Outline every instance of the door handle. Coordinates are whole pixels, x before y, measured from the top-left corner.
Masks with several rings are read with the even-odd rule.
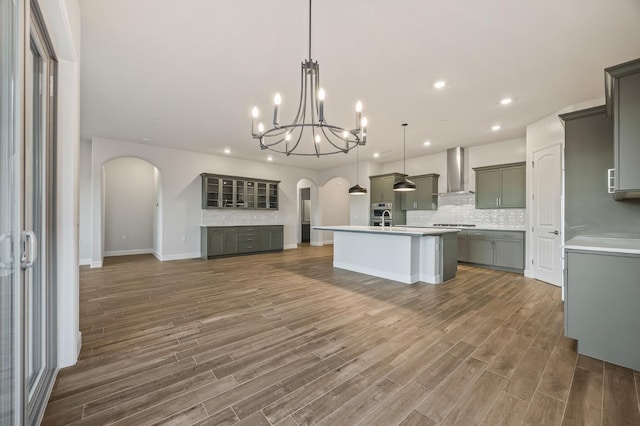
[[[556,235],[559,235],[559,231],[555,230],[556,231],[552,231],[548,232],[548,233]]]
[[[32,231],[23,231],[21,235],[21,265],[22,269],[32,268],[37,256],[37,239],[35,233]]]

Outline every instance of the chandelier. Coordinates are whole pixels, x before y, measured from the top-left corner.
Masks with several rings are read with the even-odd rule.
[[[288,155],[317,156],[341,153],[347,153],[352,149],[366,143],[367,129],[367,118],[362,116],[362,103],[358,101],[355,107],[355,128],[349,129],[329,124],[324,111],[325,91],[320,85],[320,75],[318,62],[311,59],[311,0],[309,0],[309,58],[301,63],[301,89],[297,112],[291,124],[280,124],[279,119],[279,107],[282,101],[281,95],[277,92],[274,98],[273,117],[272,127],[267,130],[261,121],[255,128],[255,122],[260,114],[257,107],[252,108],[252,138],[259,140],[260,148]],[[310,144],[301,143],[306,129],[311,130],[306,139]]]

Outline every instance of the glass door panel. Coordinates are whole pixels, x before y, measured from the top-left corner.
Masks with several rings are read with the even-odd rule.
[[[246,201],[245,186],[245,181],[243,180],[236,180],[235,183],[236,190],[235,203],[235,207],[242,208],[246,207],[245,199]]]
[[[0,0],[0,425],[20,424],[21,415],[21,346],[18,341],[20,336],[19,287],[17,257],[13,254],[18,252],[19,230],[19,212],[16,200],[19,195],[18,144],[18,93],[19,86],[18,77],[18,28],[19,10],[16,2],[9,0]]]
[[[257,208],[261,209],[263,208],[267,208],[267,183],[258,182],[257,185]]]
[[[250,209],[254,209],[255,207],[255,198],[256,194],[255,189],[255,182],[251,181],[247,181],[246,186],[246,207]]]
[[[222,179],[222,207],[228,208],[233,207],[233,180],[229,179]]]
[[[27,86],[28,103],[26,137],[24,149],[23,172],[23,228],[26,232],[22,242],[25,260],[23,264],[23,288],[25,292],[25,355],[26,383],[28,391],[28,401],[30,401],[44,372],[46,344],[45,322],[46,314],[46,258],[45,254],[46,242],[45,223],[46,215],[45,204],[46,196],[44,182],[46,166],[46,125],[48,89],[45,83],[47,79],[47,65],[39,51],[36,41],[32,39],[27,61],[30,82]]]
[[[273,209],[278,209],[278,184],[272,183],[270,184],[269,185],[269,201],[268,208]]]

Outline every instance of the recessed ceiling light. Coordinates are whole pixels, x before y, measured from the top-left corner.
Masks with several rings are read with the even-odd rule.
[[[273,161],[273,157],[272,156],[268,156],[267,159],[269,161]]]
[[[144,143],[151,143],[151,139],[149,138],[143,138],[142,141]]]
[[[441,89],[445,87],[446,86],[446,82],[441,80],[440,81],[436,81],[433,85],[433,87],[437,89]]]
[[[230,154],[231,152],[232,151],[228,148],[225,148],[224,151],[225,154]]]
[[[510,105],[508,104],[512,103],[512,98],[503,98],[500,102],[501,105]]]
[[[495,126],[494,124],[491,128],[492,131],[497,131],[501,129],[501,125],[497,124]]]
[[[430,141],[426,141],[422,144],[425,146],[430,146],[431,144],[431,142]]]
[[[376,153],[373,154],[374,159],[375,158],[377,158],[381,155],[380,154],[376,152]]]

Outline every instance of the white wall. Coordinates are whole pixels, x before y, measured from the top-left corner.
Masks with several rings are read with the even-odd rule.
[[[347,179],[340,177],[336,177],[325,183],[319,190],[319,200],[322,211],[322,215],[323,225],[327,226],[332,225],[349,225],[350,221],[350,197],[347,191],[351,185]],[[333,231],[323,231],[322,240],[323,244],[333,244]]]
[[[155,195],[156,178],[155,167],[146,161],[130,157],[124,157],[111,160],[104,164],[105,190],[105,256],[112,256],[133,254],[152,253],[154,237]]]
[[[56,211],[57,255],[57,273],[56,277],[57,295],[57,367],[65,367],[76,363],[81,344],[81,335],[79,330],[78,247],[78,227],[79,223],[78,194],[79,122],[79,91],[80,33],[81,29],[79,0],[38,0],[58,62],[58,82],[57,173]]]
[[[79,148],[79,180],[78,184],[79,200],[79,265],[91,265],[91,213],[92,209],[91,198],[92,191],[91,170],[91,156],[92,152],[91,147],[91,143],[86,141],[81,141]]]
[[[153,244],[153,252],[156,257],[160,259],[160,246],[162,239],[162,212],[160,207],[162,204],[162,182],[160,173],[157,168],[153,167]]]
[[[102,165],[108,160],[119,157],[135,157],[145,160],[157,167],[162,177],[162,201],[159,207],[159,212],[162,216],[162,239],[159,256],[160,260],[167,260],[200,257],[200,225],[203,219],[201,208],[201,180],[199,173],[206,172],[268,179],[281,181],[279,186],[280,210],[273,212],[253,212],[245,214],[259,215],[272,223],[284,225],[284,240],[285,248],[296,247],[298,237],[299,209],[297,183],[305,177],[317,182],[317,172],[222,156],[210,155],[95,137],[92,141],[92,177],[83,176],[82,179],[92,179],[91,241],[92,251],[92,266],[96,267],[101,266],[103,254],[103,236],[101,224],[103,220],[101,192],[102,182]],[[208,210],[205,215],[207,219],[218,225],[239,225],[244,215],[224,210]],[[79,237],[85,242],[89,240],[89,236],[83,234]],[[317,224],[322,224],[321,219],[316,217]],[[314,195],[312,187],[312,204]]]

